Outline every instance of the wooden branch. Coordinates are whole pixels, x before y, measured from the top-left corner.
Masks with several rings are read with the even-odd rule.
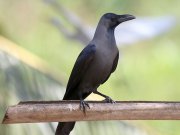
[[[158,101],[160,102],[146,101],[128,101],[118,102],[114,104],[95,101],[88,101],[90,108],[86,108],[86,114],[82,113],[84,112],[79,109],[79,101],[30,101],[26,102],[20,102],[18,105],[12,106],[8,108],[3,121],[2,124],[19,123],[23,123],[46,122],[55,122],[62,121],[60,122],[73,121],[78,121],[101,120],[180,120],[180,102],[164,102]]]

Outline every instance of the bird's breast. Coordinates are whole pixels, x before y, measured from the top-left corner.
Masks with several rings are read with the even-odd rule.
[[[94,87],[98,86],[104,82],[104,80],[108,77],[111,72],[114,60],[117,54],[117,51],[103,50],[98,51],[98,49],[93,60],[87,71],[86,75],[85,75],[83,80],[87,86],[88,87]]]

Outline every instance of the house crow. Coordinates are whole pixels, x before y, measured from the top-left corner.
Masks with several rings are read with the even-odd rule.
[[[102,84],[107,81],[109,77],[115,70],[117,66],[119,57],[119,52],[117,47],[116,44],[114,33],[115,28],[121,23],[135,18],[134,16],[126,14],[122,15],[117,15],[113,13],[105,13],[101,18],[96,29],[95,33],[93,38],[89,43],[82,51],[78,57],[75,63],[71,73],[63,100],[80,100],[80,108],[84,111],[85,111],[85,107],[89,107],[88,103],[84,100],[85,98],[93,92],[94,93],[104,97],[106,101],[110,103],[114,103],[114,102],[110,97],[103,94],[97,91],[97,88]],[[75,122],[59,122],[55,135],[69,135],[72,129],[74,128]]]

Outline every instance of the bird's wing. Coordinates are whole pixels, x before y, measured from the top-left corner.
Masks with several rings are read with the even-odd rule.
[[[79,84],[84,75],[87,70],[87,69],[92,61],[94,57],[95,51],[96,53],[96,49],[95,45],[89,44],[91,45],[89,45],[83,49],[79,56],[78,57],[76,61],[72,71],[67,85],[66,92],[63,99],[68,99],[69,97],[73,92],[73,90],[75,90]]]
[[[111,72],[112,73],[115,71],[118,63],[119,56],[119,52],[118,52],[114,60]]]
[[[101,84],[105,83],[107,81],[111,74],[112,73],[115,71],[118,63],[119,56],[119,52],[118,52],[113,62],[113,65],[111,71],[107,77],[106,78]]]

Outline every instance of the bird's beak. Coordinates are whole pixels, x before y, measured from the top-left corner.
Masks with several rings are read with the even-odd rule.
[[[127,21],[134,19],[135,19],[135,16],[127,14],[123,14],[125,15],[118,15],[118,21],[119,23]]]

